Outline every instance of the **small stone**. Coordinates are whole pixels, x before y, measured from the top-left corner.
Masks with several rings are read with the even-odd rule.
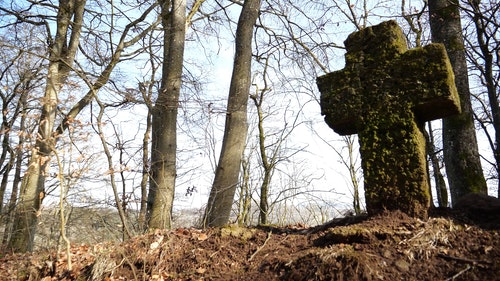
[[[385,250],[382,255],[383,255],[384,258],[390,259],[392,256],[391,252],[389,250]]]
[[[395,261],[394,264],[399,271],[405,272],[409,271],[410,267],[410,264],[404,260],[403,259],[399,259]]]

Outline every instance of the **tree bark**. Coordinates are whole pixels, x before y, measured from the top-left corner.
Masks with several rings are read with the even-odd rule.
[[[167,0],[161,2],[163,15],[164,39],[164,58],[160,91],[152,113],[152,135],[150,188],[148,196],[148,229],[171,229],[171,215],[174,197],[176,174],[176,158],[177,140],[176,136],[178,104],[179,100],[185,41],[186,17],[186,0]]]
[[[494,141],[490,143],[495,161],[495,166],[498,178],[500,174],[500,106],[497,94],[498,90],[497,86],[498,84],[495,77],[494,72],[495,63],[493,58],[494,50],[490,50],[490,44],[498,46],[498,41],[494,37],[494,31],[489,30],[495,30],[495,22],[491,22],[487,15],[484,15],[480,6],[480,1],[470,1],[468,2],[472,9],[472,19],[476,29],[477,41],[479,50],[473,51],[479,53],[482,60],[474,60],[475,65],[482,75],[482,80],[487,92],[489,107],[490,105],[492,123],[494,130]],[[498,197],[500,197],[500,180],[497,180]],[[498,60],[500,55],[497,48],[497,58]],[[493,41],[497,41],[494,43],[489,43]]]
[[[252,196],[250,188],[250,177],[251,167],[249,162],[250,154],[247,159],[242,159],[242,182],[240,183],[239,192],[238,210],[237,219],[237,223],[241,226],[248,225],[250,221],[250,215],[252,199]]]
[[[461,107],[461,114],[443,119],[443,149],[445,165],[450,189],[452,204],[456,203],[459,198],[469,193],[487,193],[487,188],[481,165],[474,125],[473,114],[470,97],[470,93],[467,68],[458,0],[429,0],[429,7],[431,31],[433,42],[444,44],[451,62],[455,76],[455,82],[460,97]]]
[[[138,225],[140,233],[141,233],[147,229],[147,207],[148,187],[150,167],[149,160],[149,143],[152,127],[152,118],[151,113],[152,111],[149,105],[151,103],[147,102],[148,106],[148,112],[146,118],[146,129],[143,136],[143,145],[142,149],[143,157],[143,168],[140,186],[141,193],[140,202],[140,208],[138,218]],[[146,99],[146,96],[143,97]]]
[[[16,148],[15,165],[14,176],[12,182],[12,188],[6,211],[4,210],[3,212],[8,214],[8,218],[5,224],[4,233],[2,240],[2,245],[8,245],[8,242],[10,239],[12,228],[14,221],[14,210],[16,206],[17,199],[19,191],[19,186],[21,182],[21,170],[23,165],[24,155],[22,148],[25,143],[25,137],[21,134],[19,137],[18,142]],[[25,132],[26,128],[26,122],[27,118],[26,114],[27,104],[27,99],[28,93],[24,91],[21,95],[20,100],[21,118],[19,126],[19,132]]]
[[[35,146],[32,150],[28,168],[22,180],[19,201],[14,216],[14,223],[10,240],[8,246],[12,250],[20,252],[32,251],[39,209],[44,196],[44,187],[46,172],[49,166],[50,155],[55,143],[55,137],[53,133],[58,101],[58,94],[69,73],[78,48],[86,0],[65,0],[59,2],[59,8],[57,18],[57,29],[55,38],[50,47],[50,53],[46,87],[42,103],[42,110],[39,123],[39,127]]]
[[[229,220],[230,215],[236,189],[239,182],[239,175],[242,156],[246,140],[247,132],[247,109],[251,76],[252,43],[253,33],[253,29],[259,14],[261,0],[245,0],[243,6],[238,22],[235,43],[235,55],[232,75],[228,99],[225,128],[221,152],[203,221],[204,226],[221,226],[226,224]]]

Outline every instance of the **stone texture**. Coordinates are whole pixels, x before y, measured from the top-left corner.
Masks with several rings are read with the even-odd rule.
[[[413,216],[426,217],[430,203],[429,182],[426,167],[425,140],[422,129],[424,122],[456,114],[460,112],[459,99],[455,86],[453,72],[443,44],[432,44],[424,47],[408,50],[404,35],[395,21],[388,21],[351,34],[344,43],[347,49],[345,69],[318,77],[317,82],[321,95],[321,108],[327,124],[336,132],[342,135],[359,134],[367,211],[371,214],[379,213],[384,210],[393,210],[398,209]]]

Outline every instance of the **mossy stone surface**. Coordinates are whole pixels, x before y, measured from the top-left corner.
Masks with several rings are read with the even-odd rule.
[[[432,44],[424,47],[407,50],[405,38],[402,31],[395,21],[388,21],[351,34],[344,43],[347,48],[345,69],[320,76],[317,81],[321,94],[321,109],[327,123],[334,131],[342,135],[358,133],[364,174],[365,195],[367,211],[371,214],[379,213],[384,210],[400,210],[413,216],[426,217],[430,203],[429,184],[426,167],[425,140],[423,133],[423,122],[456,114],[460,112],[459,98],[455,86],[453,72],[444,45]]]

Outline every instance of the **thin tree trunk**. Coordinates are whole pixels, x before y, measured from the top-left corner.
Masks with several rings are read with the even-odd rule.
[[[253,29],[259,14],[261,0],[245,0],[243,6],[238,23],[235,42],[235,55],[232,75],[228,99],[225,128],[221,152],[203,221],[204,226],[221,226],[226,224],[229,220],[234,198],[234,195],[239,182],[239,176],[242,156],[245,145],[247,133],[247,110],[249,91],[251,80],[250,76],[251,72],[252,47]]]
[[[437,156],[437,153],[435,145],[434,137],[430,121],[428,124],[429,128],[429,132],[423,130],[426,141],[427,153],[430,159],[433,171],[437,197],[439,207],[443,207],[443,208],[448,206],[448,194],[444,177],[440,169],[440,162]]]
[[[481,165],[474,125],[473,114],[471,103],[467,68],[460,15],[458,4],[458,0],[429,0],[430,21],[432,37],[433,41],[437,43],[444,43],[453,68],[455,76],[455,81],[461,104],[461,114],[443,119],[443,139],[444,159],[450,190],[452,204],[455,204],[459,198],[469,193],[487,193],[487,188]]]
[[[257,110],[258,120],[259,149],[262,167],[264,170],[264,176],[261,184],[260,191],[259,214],[259,224],[264,225],[268,223],[269,204],[268,202],[269,192],[269,188],[272,176],[273,171],[275,166],[275,158],[276,154],[269,159],[266,149],[265,139],[266,139],[263,123],[264,123],[264,116],[263,112],[262,107],[264,96],[266,89],[260,91],[257,89],[255,95],[250,95],[250,97],[253,101]]]
[[[152,135],[150,188],[148,196],[148,229],[170,229],[172,224],[171,218],[175,189],[176,172],[177,126],[177,116],[182,74],[185,39],[186,17],[186,1],[182,0],[162,1],[162,10],[164,33],[164,58],[160,91],[152,113]]]
[[[353,147],[354,149],[354,136],[344,136],[343,139],[346,146],[348,150],[348,154],[349,162],[347,163],[344,162],[348,168],[350,176],[350,180],[353,186],[353,208],[356,215],[360,215],[362,213],[359,192],[359,182],[357,176],[357,172],[355,164]]]
[[[250,165],[247,159],[242,159],[242,182],[240,185],[239,191],[238,212],[237,219],[238,225],[247,225],[249,222],[249,214],[251,206],[251,194],[249,184],[250,186]]]
[[[22,147],[24,146],[25,142],[25,138],[23,134],[19,135],[18,143],[16,149],[16,159],[15,166],[14,175],[12,183],[12,189],[11,193],[7,207],[8,219],[5,225],[4,234],[2,240],[2,245],[6,245],[10,240],[13,225],[14,221],[14,211],[17,201],[19,190],[19,186],[21,182],[21,168],[22,170],[24,156]],[[19,132],[25,132],[26,128],[26,124],[27,116],[26,111],[27,97],[27,93],[23,93],[20,98],[21,110],[21,118],[19,126]]]
[[[115,176],[115,172],[113,167],[113,163],[112,154],[108,146],[103,129],[103,123],[102,118],[104,114],[105,107],[101,101],[97,100],[100,109],[97,118],[97,127],[99,136],[108,165],[108,171],[110,178],[110,182],[116,207],[122,224],[122,240],[132,237],[131,231],[129,230],[127,217],[126,216],[124,205],[124,201],[120,202],[120,196],[119,198],[118,188],[116,184]]]
[[[149,141],[151,133],[151,112],[149,108],[146,119],[146,130],[143,137],[143,145],[142,149],[143,157],[143,168],[141,182],[140,186],[141,192],[140,203],[140,207],[138,219],[139,231],[142,233],[147,227],[146,223],[147,207],[147,198],[148,194],[147,189],[148,182],[150,170],[149,159]]]
[[[10,127],[3,127],[2,130],[4,132],[4,138],[2,142],[2,159],[2,163],[6,158],[9,154],[9,158],[5,166],[1,167],[0,173],[2,174],[2,178],[0,184],[0,214],[2,214],[3,208],[3,200],[7,185],[9,181],[10,175],[15,163],[15,151],[10,145]]]

